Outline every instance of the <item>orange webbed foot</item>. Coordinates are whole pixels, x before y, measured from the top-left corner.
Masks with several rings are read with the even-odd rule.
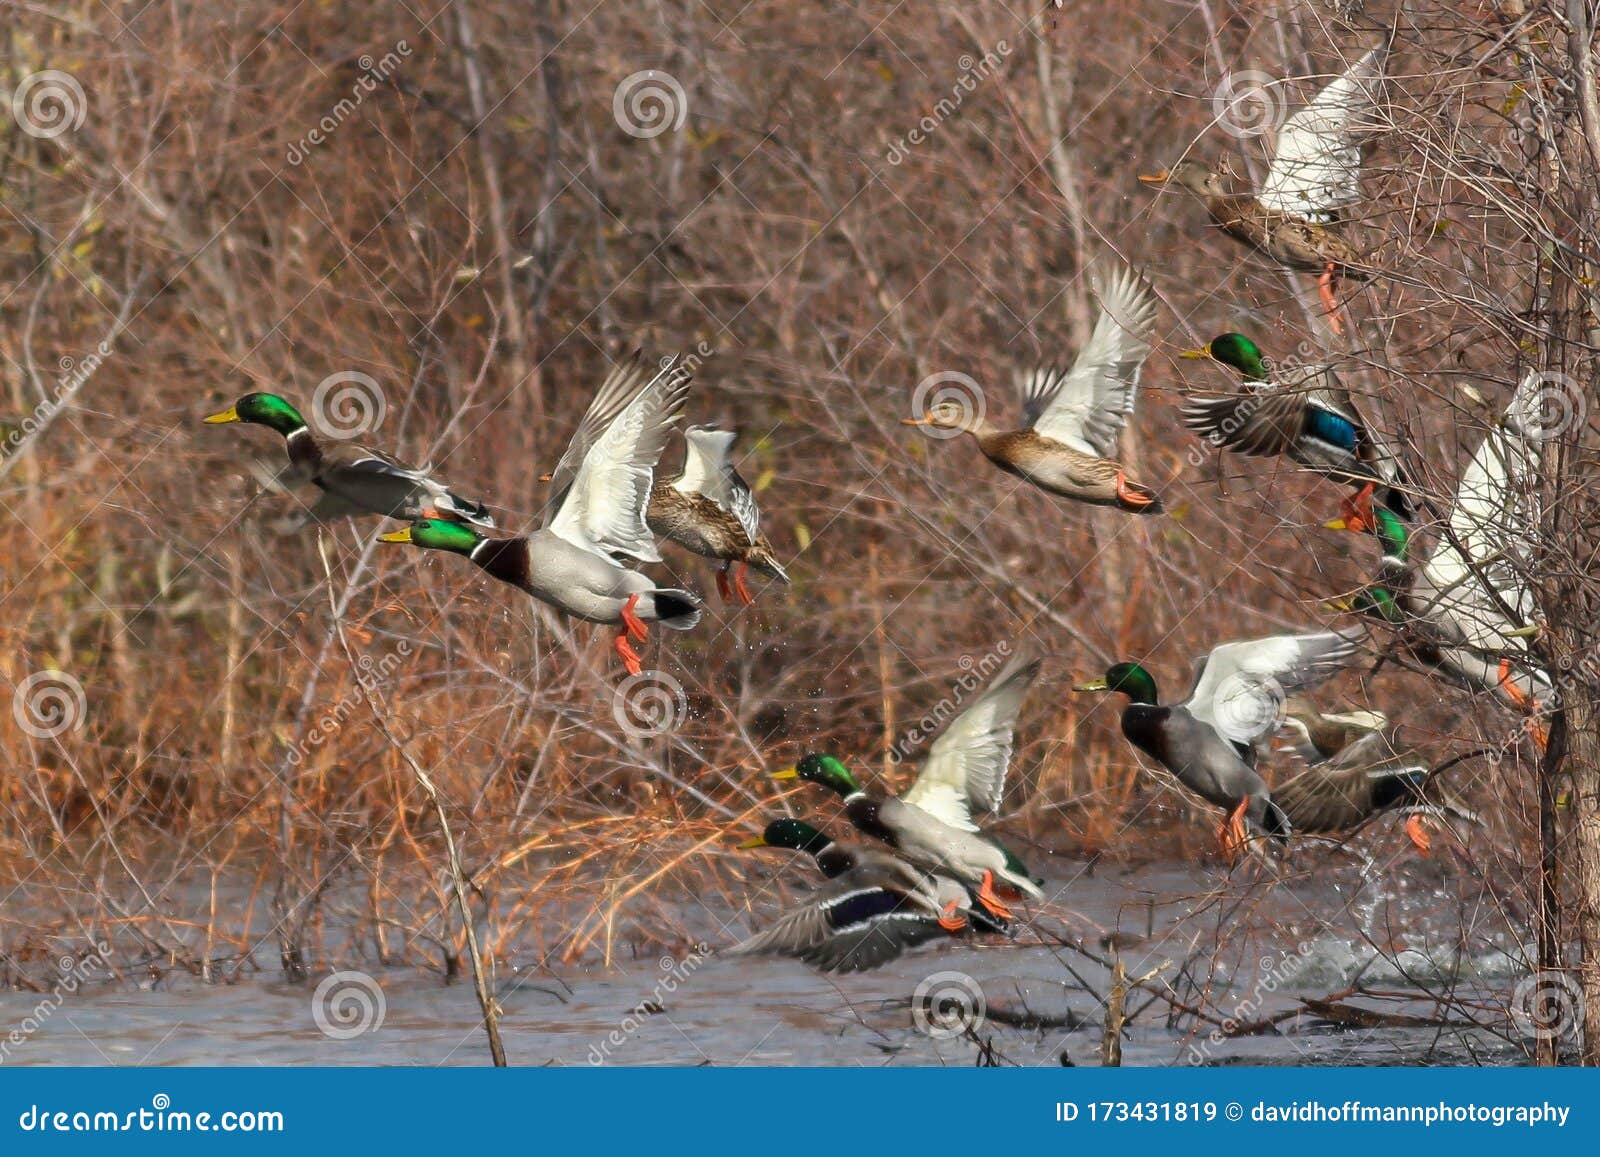
[[[717,571],[716,582],[719,595],[724,602],[730,602],[734,596],[733,590],[728,577],[728,573],[731,563],[727,563]]]
[[[1319,294],[1324,305],[1330,327],[1335,335],[1343,335],[1343,327],[1339,315],[1339,304],[1334,294],[1334,290],[1338,277],[1338,265],[1333,262],[1328,262],[1318,280]]]
[[[1354,532],[1361,532],[1375,530],[1377,525],[1372,506],[1371,498],[1377,484],[1369,481],[1356,493],[1345,498],[1341,504],[1341,517],[1345,524],[1345,528]]]
[[[1223,853],[1232,861],[1244,852],[1248,844],[1249,834],[1245,819],[1249,805],[1249,797],[1245,797],[1224,822],[1219,833],[1219,840]]]
[[[1120,501],[1133,508],[1142,508],[1151,504],[1153,499],[1150,495],[1131,488],[1128,482],[1124,471],[1118,470],[1116,477],[1116,486],[1115,493]]]
[[[958,933],[966,927],[966,918],[957,911],[960,901],[952,900],[945,907],[938,923],[941,928],[953,934]]]
[[[1431,837],[1421,815],[1413,814],[1406,821],[1404,827],[1407,835],[1420,854],[1428,857],[1431,847]]]
[[[1003,920],[1010,920],[1014,918],[1014,914],[1010,908],[1001,901],[994,889],[994,878],[992,872],[986,870],[983,875],[977,897],[980,902],[990,913]]]
[[[646,624],[636,615],[635,610],[640,596],[636,594],[629,597],[622,609],[620,617],[624,633],[636,641],[643,642],[648,638],[648,632]]]
[[[746,580],[748,571],[748,565],[741,561],[735,570],[733,582],[733,589],[743,606],[752,606],[755,600]]]
[[[614,643],[614,648],[621,659],[630,676],[639,676],[642,672],[642,659],[633,649],[629,642],[627,633],[625,629],[616,636]]]

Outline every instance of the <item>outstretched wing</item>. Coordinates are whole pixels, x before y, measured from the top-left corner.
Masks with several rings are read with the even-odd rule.
[[[977,830],[971,819],[971,807],[996,811],[1001,801],[1014,744],[1015,723],[1025,696],[1041,665],[1038,659],[1021,654],[1012,659],[969,707],[956,716],[931,747],[924,769],[902,800],[932,814],[950,826],[971,832]]]
[[[654,472],[672,427],[681,417],[693,371],[672,359],[636,391],[587,448],[559,507],[547,528],[570,543],[600,555],[625,554],[645,562],[660,560],[645,518]],[[579,432],[583,436],[590,422],[587,416]]]
[[[1278,133],[1274,161],[1257,197],[1262,206],[1319,223],[1330,222],[1338,210],[1359,200],[1361,153],[1356,133],[1371,128],[1388,47],[1386,43],[1370,50],[1318,94],[1307,106],[1289,118]]]
[[[1101,309],[1093,332],[1069,371],[1059,368],[1039,368],[1019,378],[1025,423],[1042,436],[1104,459],[1116,456],[1118,438],[1135,403],[1139,372],[1149,351],[1158,313],[1156,296],[1150,284],[1132,268],[1119,263],[1108,272],[1098,266],[1090,271],[1091,285]]]
[[[1526,649],[1524,639],[1505,635],[1515,628],[1499,605],[1502,600],[1526,623],[1534,611],[1532,595],[1519,573],[1531,548],[1529,533],[1538,518],[1530,483],[1538,468],[1540,455],[1539,394],[1548,385],[1541,375],[1530,372],[1520,383],[1500,427],[1489,432],[1462,473],[1448,521],[1450,533],[1442,536],[1423,568],[1425,578],[1438,597],[1436,610],[1446,614],[1462,629],[1464,643],[1487,652]]]
[[[732,464],[730,452],[737,435],[731,431],[693,426],[685,432],[687,450],[683,474],[671,485],[682,493],[703,495],[736,517],[750,542],[754,542],[760,534],[760,515],[753,494]]]
[[[541,526],[551,526],[565,499],[589,450],[624,409],[651,380],[640,349],[635,349],[631,354],[614,365],[601,385],[552,474]]]
[[[1224,644],[1212,649],[1200,670],[1186,707],[1189,713],[1234,743],[1250,743],[1276,729],[1286,695],[1316,685],[1332,675],[1354,654],[1358,635],[1335,632],[1318,632],[1298,635],[1283,635]]]

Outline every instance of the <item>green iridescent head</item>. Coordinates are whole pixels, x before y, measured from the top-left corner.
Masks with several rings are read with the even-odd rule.
[[[286,437],[307,426],[298,409],[281,397],[270,393],[254,392],[241,396],[232,408],[204,418],[206,424],[220,424],[238,422],[264,425]]]
[[[1377,582],[1366,587],[1347,598],[1331,600],[1326,603],[1327,608],[1343,612],[1357,613],[1395,625],[1402,625],[1407,619],[1395,593],[1385,583]]]
[[[1385,556],[1401,562],[1406,561],[1409,539],[1409,532],[1403,521],[1392,511],[1383,506],[1377,506],[1374,511],[1377,523],[1375,533],[1383,543]]]
[[[1186,351],[1180,356],[1194,358],[1209,358],[1228,366],[1241,374],[1248,381],[1267,381],[1270,373],[1265,365],[1265,356],[1252,340],[1242,334],[1229,332],[1219,335],[1201,349]]]
[[[1074,691],[1110,691],[1122,693],[1134,702],[1153,705],[1158,704],[1158,694],[1155,680],[1145,668],[1135,662],[1119,662],[1110,667],[1103,678],[1075,686]]]
[[[380,536],[379,541],[393,543],[409,543],[423,548],[444,550],[469,556],[486,537],[470,527],[463,524],[441,519],[421,519],[415,521],[407,528]]]
[[[763,847],[775,847],[806,852],[814,856],[829,846],[833,841],[821,831],[806,822],[797,819],[785,818],[770,822],[760,836],[739,845],[743,849]]]
[[[774,774],[773,778],[782,779],[798,778],[824,787],[843,797],[858,793],[861,789],[843,763],[831,755],[812,753],[803,757],[795,767]]]

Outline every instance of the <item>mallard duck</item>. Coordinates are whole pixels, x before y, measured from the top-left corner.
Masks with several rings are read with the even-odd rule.
[[[1289,268],[1319,273],[1319,291],[1335,334],[1342,332],[1333,288],[1341,275],[1367,281],[1373,275],[1355,248],[1334,229],[1344,208],[1360,201],[1360,146],[1354,137],[1374,109],[1389,47],[1387,42],[1370,50],[1325,88],[1307,106],[1288,118],[1277,134],[1273,162],[1261,189],[1255,193],[1231,193],[1223,174],[1196,160],[1186,160],[1157,173],[1138,177],[1143,182],[1160,185],[1175,184],[1199,196],[1213,221],[1225,232]]]
[[[629,640],[644,641],[649,621],[679,631],[694,628],[703,613],[700,600],[689,591],[657,587],[649,577],[619,565],[614,559],[623,555],[650,562],[659,558],[644,517],[654,468],[671,427],[680,417],[693,372],[675,361],[649,376],[638,351],[615,367],[601,387],[553,474],[554,486],[540,529],[524,536],[491,540],[466,526],[425,518],[380,540],[461,554],[495,577],[581,620],[621,626],[613,645],[631,675],[641,674],[642,665]]]
[[[1407,816],[1405,829],[1414,846],[1427,855],[1432,841],[1423,822],[1425,816],[1444,815],[1478,824],[1478,816],[1443,793],[1433,781],[1429,767],[1412,748],[1399,742],[1392,733],[1372,730],[1329,757],[1272,789],[1272,798],[1286,814],[1296,833],[1334,835],[1350,832],[1382,812],[1397,811]]]
[[[1375,733],[1385,732],[1389,727],[1388,717],[1384,713],[1365,709],[1356,709],[1340,712],[1322,712],[1301,696],[1291,695],[1284,702],[1279,733],[1293,733],[1297,738],[1288,748],[1308,765],[1318,764],[1336,755],[1352,743]]]
[[[825,787],[843,798],[845,813],[859,830],[888,844],[914,866],[976,887],[976,899],[988,913],[1007,921],[1014,915],[996,892],[997,881],[1017,892],[1040,898],[1043,894],[1020,862],[994,842],[980,835],[971,818],[971,806],[994,807],[1001,798],[1014,740],[1014,725],[1023,699],[1039,668],[1039,661],[1020,654],[1010,661],[970,706],[957,715],[931,745],[922,771],[904,798],[865,791],[834,755],[808,753],[796,766],[773,774],[776,779],[798,778]]]
[[[1245,335],[1226,332],[1200,348],[1181,352],[1182,358],[1209,358],[1238,371],[1250,392],[1231,396],[1189,396],[1179,409],[1183,424],[1219,447],[1258,457],[1284,456],[1331,479],[1356,487],[1357,493],[1343,502],[1342,516],[1352,529],[1374,529],[1371,496],[1380,485],[1385,488],[1381,501],[1404,520],[1416,516],[1396,452],[1369,427],[1330,365],[1310,365],[1276,373],[1268,369],[1260,348]]]
[[[793,818],[768,823],[762,835],[738,845],[743,849],[778,847],[807,852],[830,882],[802,904],[784,912],[773,926],[730,949],[734,955],[772,954],[795,957],[823,971],[858,971],[879,967],[914,946],[974,928],[1007,934],[1011,927],[975,906],[968,889],[948,877],[926,875],[891,853],[853,842],[835,842],[811,825]]]
[[[1074,691],[1115,691],[1130,699],[1120,718],[1124,737],[1171,772],[1185,788],[1228,813],[1219,837],[1230,855],[1243,848],[1248,838],[1245,820],[1282,841],[1293,828],[1256,769],[1255,742],[1275,728],[1284,693],[1311,687],[1334,674],[1355,652],[1355,637],[1333,632],[1277,636],[1218,645],[1200,664],[1187,702],[1161,706],[1155,680],[1143,666],[1132,661],[1111,665],[1103,678],[1077,685]]]
[[[204,418],[205,424],[246,423],[266,426],[284,437],[290,464],[282,479],[289,484],[314,483],[323,493],[309,511],[308,518],[325,521],[344,515],[373,514],[409,520],[422,517],[452,520],[492,528],[495,523],[484,503],[455,494],[427,468],[412,467],[383,452],[351,441],[325,442],[317,439],[297,409],[285,399],[273,393],[254,392],[243,395],[228,409]]]
[[[1133,269],[1119,264],[1108,273],[1100,266],[1090,271],[1091,284],[1101,307],[1095,329],[1071,368],[1039,368],[1018,378],[1024,418],[1022,429],[1004,432],[956,401],[937,402],[922,417],[902,419],[903,424],[961,430],[974,436],[981,450],[994,464],[1054,495],[1141,514],[1157,514],[1163,509],[1156,493],[1128,479],[1117,457],[1119,437],[1135,404],[1138,380],[1157,320],[1157,300],[1149,283]]]
[[[1469,688],[1491,691],[1525,713],[1537,714],[1554,689],[1549,675],[1529,660],[1527,638],[1537,632],[1533,592],[1522,576],[1530,550],[1528,528],[1537,518],[1528,501],[1529,481],[1537,471],[1542,440],[1537,429],[1539,397],[1545,379],[1531,372],[1518,387],[1500,425],[1486,436],[1463,471],[1447,521],[1449,532],[1441,535],[1420,569],[1410,561],[1411,535],[1404,524],[1379,509],[1376,531],[1385,548],[1376,581],[1352,599],[1333,600],[1331,606],[1364,612],[1409,630],[1414,655]],[[1336,519],[1325,524],[1332,529],[1353,529],[1348,520]],[[1543,726],[1531,720],[1535,741],[1544,746]]]
[[[656,481],[647,510],[647,523],[653,532],[700,556],[725,562],[717,576],[718,591],[725,601],[735,594],[747,606],[754,601],[744,578],[749,566],[787,584],[790,580],[760,528],[760,513],[751,490],[731,463],[729,452],[736,435],[730,431],[694,426],[685,431],[686,455],[682,472],[674,479]],[[729,570],[738,563],[730,585]]]
[[[1470,691],[1487,691],[1528,717],[1528,731],[1541,751],[1547,745],[1547,731],[1537,717],[1554,690],[1547,674],[1520,655],[1518,645],[1528,632],[1504,621],[1502,653],[1489,652],[1464,644],[1470,635],[1458,619],[1453,597],[1445,597],[1406,557],[1409,541],[1404,526],[1385,511],[1378,511],[1379,535],[1388,547],[1373,581],[1352,596],[1327,600],[1331,610],[1363,614],[1402,631],[1406,651],[1420,663],[1444,676],[1447,680]],[[1468,620],[1482,627],[1486,623],[1485,607],[1480,605],[1465,613]],[[1331,529],[1343,528],[1338,520],[1327,524]]]

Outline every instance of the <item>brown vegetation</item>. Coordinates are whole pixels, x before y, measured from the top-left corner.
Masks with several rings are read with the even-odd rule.
[[[1175,354],[1226,329],[1250,331],[1280,361],[1337,357],[1370,414],[1408,443],[1410,475],[1442,514],[1458,471],[1538,343],[1520,323],[1530,277],[1525,230],[1477,161],[1451,161],[1450,138],[1503,148],[1520,171],[1516,74],[1503,45],[1512,6],[1420,5],[1395,55],[1395,124],[1377,138],[1367,184],[1375,207],[1350,228],[1392,277],[1344,287],[1355,329],[1331,346],[1310,279],[1273,270],[1205,227],[1197,204],[1134,182],[1189,149],[1258,172],[1264,144],[1220,133],[1210,97],[1224,67],[1322,79],[1389,26],[1387,3],[1349,22],[1310,2],[1046,6],[1038,27],[1019,26],[1015,5],[429,4],[149,5],[125,28],[99,4],[6,5],[5,86],[46,68],[70,72],[87,96],[82,126],[45,138],[0,121],[0,347],[6,407],[20,424],[104,341],[110,351],[43,430],[0,459],[6,688],[53,668],[83,687],[82,720],[43,739],[0,710],[0,950],[14,959],[107,928],[172,961],[228,976],[239,963],[293,973],[359,956],[452,963],[462,954],[435,814],[374,712],[434,777],[486,915],[486,952],[505,961],[617,960],[639,944],[703,938],[672,898],[696,895],[718,922],[745,908],[748,863],[729,848],[775,810],[823,811],[816,794],[780,795],[762,774],[810,748],[832,748],[898,786],[889,748],[1001,639],[1047,653],[1046,675],[1025,710],[1004,831],[1050,877],[1067,878],[1091,855],[1123,860],[1210,856],[1215,818],[1141,772],[1109,702],[1074,700],[1065,686],[1121,657],[1145,659],[1170,697],[1187,687],[1190,659],[1222,640],[1333,621],[1319,603],[1370,578],[1372,540],[1322,531],[1341,491],[1284,465],[1215,456],[1178,426],[1179,391],[1226,381]],[[279,535],[286,499],[262,494],[248,462],[282,454],[269,431],[198,424],[247,389],[277,390],[304,405],[328,375],[355,370],[379,383],[386,415],[369,439],[441,470],[515,529],[538,517],[542,485],[609,360],[637,344],[699,358],[691,421],[732,424],[792,588],[760,585],[753,609],[715,604],[695,633],[653,637],[644,660],[682,686],[686,712],[667,734],[631,735],[613,711],[620,676],[602,631],[567,622],[456,558],[372,545],[376,519]],[[939,372],[970,375],[995,416],[1014,415],[1013,369],[1070,356],[1093,320],[1084,270],[1106,252],[1146,268],[1167,306],[1124,451],[1130,472],[1162,492],[1168,515],[1150,520],[1059,502],[989,468],[968,441],[937,442],[899,424],[916,384]],[[1538,801],[1515,716],[1409,669],[1375,633],[1369,661],[1319,694],[1324,706],[1370,703],[1405,721],[1436,761],[1485,746],[1508,758],[1463,764],[1456,784],[1491,820],[1471,845],[1472,869],[1523,887],[1538,866]],[[682,85],[683,127],[643,138],[620,128],[612,103],[623,78],[651,68]],[[712,566],[668,547],[663,576],[708,591]],[[249,880],[250,911],[218,909],[217,887]]]

